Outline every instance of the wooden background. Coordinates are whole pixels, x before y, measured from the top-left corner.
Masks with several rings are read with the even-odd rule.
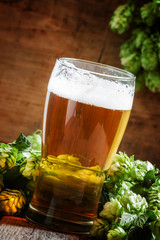
[[[67,57],[82,58],[87,60],[98,61],[110,65],[121,67],[118,55],[120,46],[127,37],[127,35],[118,35],[109,29],[108,23],[114,9],[123,1],[113,0],[30,0],[0,0],[0,142],[11,142],[22,132],[25,134],[31,134],[38,128],[42,128],[43,111],[46,91],[49,78],[56,58],[63,57]],[[136,159],[149,160],[160,167],[160,120],[160,94],[154,94],[146,90],[136,93],[134,104],[130,120],[122,142],[119,149],[130,155],[134,154]]]

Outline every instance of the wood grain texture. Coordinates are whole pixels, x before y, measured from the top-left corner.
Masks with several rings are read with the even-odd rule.
[[[30,222],[24,218],[12,217],[10,217],[4,216],[0,222],[0,239],[3,240],[80,240],[87,240],[91,239],[88,236],[84,235],[77,235],[69,234],[54,232],[48,229],[39,226]]]
[[[30,134],[38,128],[42,128],[43,110],[47,86],[50,75],[56,59],[63,56],[81,58],[121,67],[119,57],[119,48],[128,35],[118,35],[110,30],[108,23],[113,11],[117,5],[125,1],[114,0],[112,3],[108,0],[84,0],[80,1],[76,0],[22,0],[18,1],[0,0],[0,71],[1,75],[0,80],[0,142],[11,142],[22,132],[25,134]],[[160,168],[160,163],[159,159],[160,153],[160,149],[159,145],[160,139],[160,131],[159,120],[160,110],[159,106],[160,102],[160,94],[155,94],[146,90],[136,93],[132,114],[123,140],[119,149],[144,160],[149,160],[157,164]]]
[[[15,139],[21,131],[27,134],[31,133],[38,128],[42,128],[42,118],[46,91],[49,78],[56,59],[63,56],[81,58],[97,61],[101,50],[104,39],[104,33],[106,25],[105,18],[105,1],[73,1],[75,0],[57,1],[48,0],[34,1],[24,0],[9,4],[6,2],[0,2],[0,70],[1,74],[0,81],[0,110],[1,114],[0,125],[0,141],[9,142]]]

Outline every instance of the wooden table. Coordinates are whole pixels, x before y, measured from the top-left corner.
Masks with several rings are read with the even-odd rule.
[[[10,216],[3,216],[0,221],[0,239],[3,240],[51,240],[49,239],[56,240],[76,240],[81,239],[85,240],[90,239],[87,235],[78,235],[61,233],[55,232],[51,230],[32,223],[25,218]]]

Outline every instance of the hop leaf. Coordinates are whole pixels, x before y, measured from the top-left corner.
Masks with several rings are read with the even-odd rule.
[[[16,161],[18,153],[18,150],[15,148],[7,144],[1,143],[0,144],[0,172],[2,172],[2,173],[9,169],[10,169],[16,165]]]
[[[6,189],[0,193],[0,212],[5,215],[16,215],[20,213],[24,207],[26,202],[25,196],[23,192],[18,190],[14,190]]]
[[[121,219],[120,223],[123,227],[128,228],[132,225],[135,226],[140,227],[142,228],[146,222],[147,222],[148,218],[147,214],[143,214],[137,215],[136,214],[124,213],[121,218]]]

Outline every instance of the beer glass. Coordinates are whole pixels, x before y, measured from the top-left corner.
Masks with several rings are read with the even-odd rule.
[[[28,219],[38,223],[60,231],[79,233],[88,233],[97,214],[97,208],[101,190],[105,177],[104,171],[109,167],[123,136],[129,117],[133,102],[135,78],[131,73],[109,66],[88,61],[66,58],[61,58],[57,60],[49,81],[44,112],[43,126],[42,155],[36,187],[34,194],[26,214]]]

